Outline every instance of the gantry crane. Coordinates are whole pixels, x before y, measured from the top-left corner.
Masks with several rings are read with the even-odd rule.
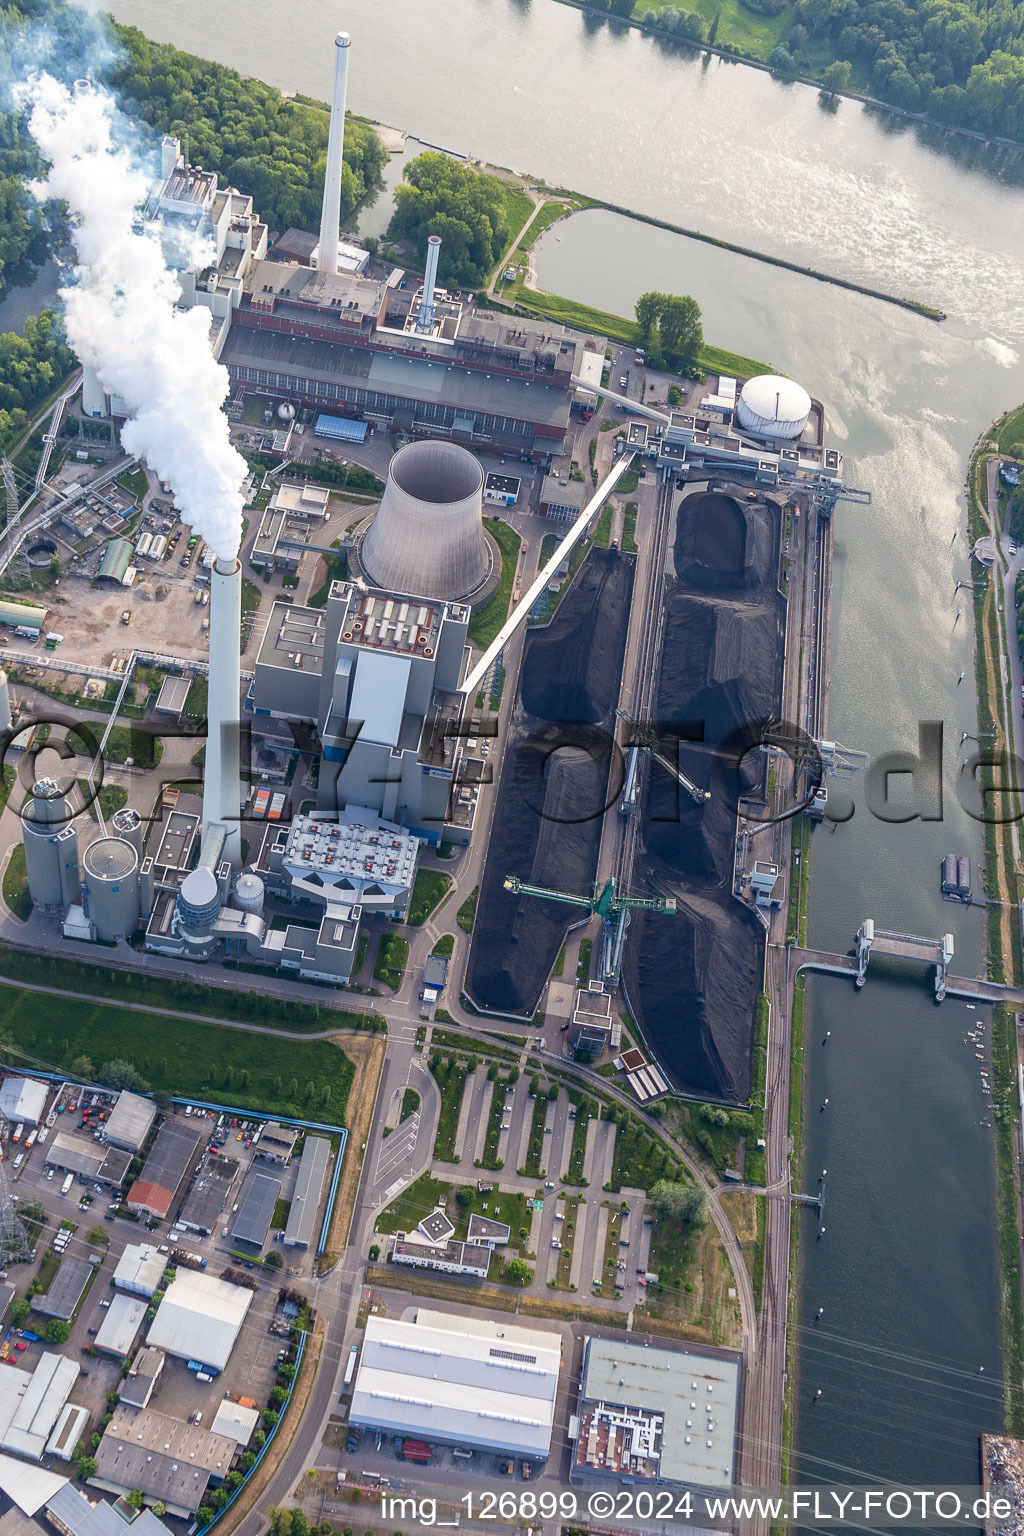
[[[618,894],[614,877],[610,878],[602,888],[599,881],[595,883],[592,897],[588,897],[528,884],[514,875],[504,879],[504,888],[513,893],[560,901],[583,908],[592,914],[610,920],[629,910],[643,910],[668,915],[677,911],[676,899],[672,897],[631,897]]]

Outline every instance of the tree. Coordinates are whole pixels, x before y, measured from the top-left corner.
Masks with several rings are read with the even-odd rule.
[[[455,1196],[457,1205],[462,1209],[468,1209],[472,1207],[475,1201],[475,1194],[473,1188],[468,1185],[463,1185],[458,1188]]]
[[[683,397],[683,392],[679,385],[672,384],[667,393],[667,402],[671,408],[677,408],[682,403]]]
[[[106,1246],[110,1240],[109,1234],[106,1228],[100,1224],[89,1229],[86,1235],[87,1242],[94,1246]]]
[[[660,1217],[668,1219],[675,1218],[695,1227],[704,1225],[707,1218],[707,1193],[702,1187],[662,1179],[654,1184],[648,1194],[648,1202]]]
[[[708,33],[708,40],[709,44],[714,44],[717,38],[722,16],[722,7],[720,6],[715,12]]]
[[[99,1081],[113,1089],[145,1093],[149,1092],[149,1085],[135,1068],[133,1063],[121,1058],[113,1058],[101,1066],[99,1073]]]
[[[425,261],[427,237],[435,234],[443,240],[438,274],[451,286],[480,285],[500,258],[511,235],[505,210],[505,190],[496,177],[480,174],[454,159],[429,151],[411,161],[404,173],[406,183],[395,189],[395,209],[387,234],[391,240],[407,239],[415,244],[420,261]]]
[[[302,1510],[295,1508],[292,1512],[292,1520],[290,1536],[310,1536],[310,1529],[308,1520]]]
[[[520,1286],[528,1285],[533,1277],[533,1271],[523,1258],[513,1258],[504,1266],[503,1279],[508,1283]]]
[[[198,1529],[202,1531],[212,1522],[215,1512],[213,1508],[207,1504],[202,1504],[196,1512],[196,1517]]]
[[[284,1508],[271,1506],[267,1512],[272,1536],[293,1536],[293,1522],[295,1511]]]
[[[843,91],[848,87],[852,71],[852,67],[848,60],[836,60],[827,66],[822,75],[822,83],[829,91]]]
[[[264,1261],[265,1266],[278,1269],[283,1268],[283,1257],[279,1251],[275,1249],[271,1249],[266,1255]]]
[[[81,1456],[76,1463],[76,1471],[78,1476],[81,1481],[85,1482],[95,1475],[98,1464],[96,1458],[89,1456]]]
[[[152,1507],[152,1513],[159,1518],[162,1518],[166,1513],[166,1504],[161,1500],[157,1500]]]
[[[70,1075],[88,1081],[95,1081],[95,1070],[91,1059],[86,1055],[78,1055],[72,1061],[69,1069]]]
[[[142,1510],[144,1503],[144,1495],[139,1489],[135,1489],[128,1494],[126,1500],[129,1506],[137,1510]]]
[[[10,1320],[13,1326],[20,1327],[25,1323],[31,1309],[29,1301],[25,1298],[19,1297],[12,1302],[10,1308]]]
[[[46,1326],[45,1335],[46,1342],[57,1345],[66,1343],[70,1336],[71,1328],[68,1322],[60,1318],[52,1318]]]

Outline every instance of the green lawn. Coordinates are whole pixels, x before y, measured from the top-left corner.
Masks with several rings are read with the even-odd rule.
[[[544,1169],[545,1161],[544,1155],[545,1129],[548,1101],[546,1093],[542,1090],[534,1100],[532,1113],[530,1137],[525,1165],[525,1172],[528,1177],[541,1178]]]
[[[628,501],[624,510],[622,548],[625,553],[634,553],[638,551],[638,547],[635,536],[638,505],[635,501]]]
[[[117,483],[129,492],[141,504],[148,490],[148,483],[147,476],[140,467],[117,476]]]
[[[373,973],[374,979],[382,981],[397,991],[401,984],[409,954],[409,942],[400,935],[392,932],[386,932],[380,939]]]
[[[88,805],[89,814],[94,821],[98,818],[96,814],[97,805],[105,821],[126,804],[128,799],[128,792],[123,786],[116,784],[103,784],[100,789],[95,800]]]
[[[999,426],[997,436],[998,449],[1001,453],[1008,454],[1016,443],[1024,443],[1024,404],[1018,409],[1008,414]]]
[[[491,1170],[499,1170],[503,1165],[503,1161],[498,1156],[501,1123],[504,1111],[507,1080],[499,1076],[494,1079],[482,1160],[482,1166]]]
[[[486,529],[494,537],[500,548],[502,560],[502,574],[499,586],[489,601],[473,616],[468,629],[468,637],[482,649],[486,648],[495,638],[507,617],[514,585],[514,580],[520,547],[520,536],[510,525],[498,519],[486,519]]]
[[[376,1230],[383,1233],[414,1230],[419,1222],[439,1206],[445,1207],[451,1187],[449,1183],[434,1178],[428,1173],[423,1175],[403,1192],[393,1203],[382,1211],[375,1222]]]
[[[452,877],[444,872],[420,867],[416,874],[407,921],[410,926],[421,926],[438,906],[452,885]]]
[[[621,1187],[648,1189],[660,1179],[685,1180],[686,1176],[669,1152],[649,1134],[637,1118],[624,1112],[619,1117],[616,1133],[611,1188],[617,1192]]]
[[[576,1110],[568,1169],[562,1177],[562,1183],[580,1186],[586,1185],[584,1169],[587,1135],[587,1129],[594,1102],[570,1089],[569,1097]]]
[[[777,17],[761,17],[748,10],[737,0],[694,0],[688,8],[700,14],[710,25],[716,15],[720,16],[716,42],[719,46],[731,44],[751,57],[766,60],[782,36],[789,31],[795,19],[794,10],[791,4]],[[659,11],[670,4],[672,0],[645,0],[634,8],[637,15],[649,9]]]
[[[354,1068],[343,1052],[329,1041],[282,1040],[269,1036],[238,1031],[206,1021],[177,1019],[81,1000],[73,1008],[56,1005],[53,998],[11,986],[0,986],[0,1013],[14,1045],[23,1054],[22,1063],[60,1071],[80,1055],[88,1055],[97,1065],[117,1057],[131,1061],[153,1089],[254,1109],[342,1124]]]
[[[455,1151],[455,1142],[462,1099],[467,1077],[466,1067],[449,1054],[442,1057],[432,1055],[430,1069],[441,1090],[442,1101],[434,1149],[434,1159],[441,1161],[453,1162],[458,1161]]]
[[[605,504],[600,514],[593,536],[593,543],[598,546],[606,548],[610,545],[612,527],[613,509],[610,502]]]
[[[450,957],[454,949],[455,939],[454,935],[446,934],[440,937],[434,947],[433,952],[434,954],[446,957]]]
[[[260,588],[248,578],[243,578],[242,582],[241,603],[241,614],[242,618],[258,609],[262,596]]]
[[[418,1109],[420,1105],[420,1094],[414,1089],[408,1086],[403,1093],[400,1118],[400,1123],[410,1118]]]
[[[457,914],[457,921],[460,927],[467,933],[471,932],[474,922],[479,888],[477,886],[459,908]]]
[[[24,920],[31,915],[32,903],[28,887],[24,847],[19,841],[14,845],[4,873],[2,885],[3,898],[7,906],[15,916]]]

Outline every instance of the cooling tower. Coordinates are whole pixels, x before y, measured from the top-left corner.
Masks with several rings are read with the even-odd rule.
[[[212,825],[222,825],[226,834],[223,855],[235,869],[241,864],[240,816],[241,812],[240,766],[240,663],[241,567],[239,561],[228,562],[218,557],[210,574],[210,659],[208,683],[207,733],[203,799],[203,839]]]
[[[365,576],[376,586],[390,592],[436,600],[460,600],[475,592],[485,580],[489,566],[482,521],[482,468],[473,455],[460,446],[446,442],[424,441],[407,444],[393,456],[381,504],[363,541],[360,559]]]
[[[86,910],[100,940],[112,942],[132,934],[138,928],[140,913],[139,877],[139,857],[135,848],[127,841],[113,837],[100,837],[86,849],[83,859],[84,889]]]

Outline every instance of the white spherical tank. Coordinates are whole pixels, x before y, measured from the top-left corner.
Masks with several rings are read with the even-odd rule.
[[[280,420],[286,422],[294,420],[296,413],[295,406],[288,402],[284,402],[277,407],[277,414]]]
[[[483,470],[475,457],[456,443],[420,441],[405,445],[393,456],[381,504],[363,540],[360,560],[366,576],[376,586],[387,591],[433,600],[461,600],[478,590],[487,576],[488,559],[482,519]]]
[[[258,915],[262,914],[265,892],[263,880],[252,871],[244,870],[239,875],[234,883],[233,898],[234,905],[241,911]]]
[[[777,375],[761,375],[748,380],[743,386],[737,406],[737,420],[740,427],[756,436],[791,440],[800,437],[807,423],[811,408],[811,400],[806,390],[793,380]]]
[[[112,942],[132,934],[138,928],[140,915],[139,890],[139,859],[137,851],[128,840],[112,837],[100,837],[86,849],[83,860],[85,908],[100,940]]]

